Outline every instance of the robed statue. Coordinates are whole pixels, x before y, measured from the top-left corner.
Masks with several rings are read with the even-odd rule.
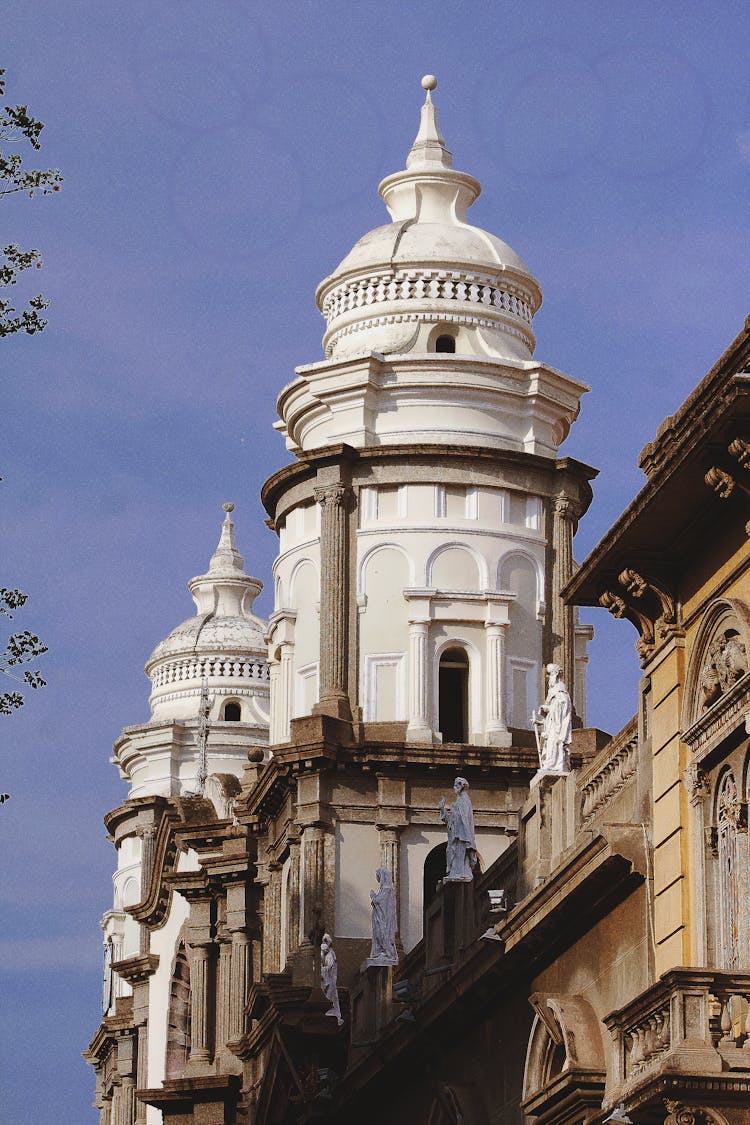
[[[448,839],[446,855],[446,871],[445,882],[470,882],[473,878],[473,870],[477,861],[473,809],[468,793],[469,783],[464,777],[457,777],[454,783],[455,801],[451,807],[447,808],[445,799],[441,798],[439,809],[440,818],[447,827]]]
[[[547,664],[548,688],[546,699],[540,710],[539,717],[532,715],[532,721],[537,733],[540,762],[540,770],[547,774],[566,774],[570,772],[570,747],[572,739],[572,704],[568,690],[562,679],[562,668],[557,664]]]
[[[337,959],[330,934],[324,933],[321,943],[321,987],[325,996],[330,1002],[331,1006],[325,1015],[335,1017],[340,1027],[343,1023],[337,986]]]
[[[372,942],[370,956],[370,961],[386,965],[394,965],[398,963],[398,956],[396,948],[397,908],[395,888],[389,871],[381,866],[375,873],[379,888],[377,892],[370,890],[372,913]]]

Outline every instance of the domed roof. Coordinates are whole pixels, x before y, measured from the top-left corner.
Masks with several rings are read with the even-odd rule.
[[[262,589],[262,582],[244,573],[244,561],[237,549],[230,514],[234,506],[228,504],[219,542],[206,574],[191,579],[188,585],[198,612],[173,629],[155,648],[145,666],[148,675],[158,662],[179,654],[248,655],[265,660],[266,646],[264,639],[267,627],[266,622],[252,613],[253,602]]]
[[[541,304],[541,289],[521,257],[500,238],[468,223],[465,214],[482,189],[476,178],[452,168],[452,157],[440,132],[431,93],[438,81],[428,74],[421,82],[426,91],[419,131],[406,162],[406,169],[385,178],[378,187],[393,222],[375,228],[360,238],[332,274],[319,285],[316,298],[328,325],[323,343],[328,358],[373,351],[388,354],[433,350],[429,344],[431,325],[450,329],[457,342],[456,351],[510,358],[530,358],[535,345],[530,321]],[[404,323],[412,325],[412,331],[405,332]]]

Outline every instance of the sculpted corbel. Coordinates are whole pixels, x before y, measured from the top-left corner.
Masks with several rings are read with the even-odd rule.
[[[650,577],[646,578],[631,568],[624,568],[618,576],[618,581],[632,598],[646,602],[651,601],[652,607],[656,611],[652,615],[654,622],[654,628],[658,636],[665,638],[674,632],[677,620],[677,612],[674,598],[662,584]]]
[[[599,596],[599,604],[618,619],[626,618],[634,625],[639,634],[639,639],[635,645],[643,661],[647,660],[652,653],[655,641],[653,623],[648,617],[637,608],[628,605],[620,595],[610,590],[606,590]]]

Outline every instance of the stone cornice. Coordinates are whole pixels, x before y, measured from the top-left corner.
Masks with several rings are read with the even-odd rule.
[[[311,499],[317,470],[338,463],[342,464],[342,475],[348,483],[358,483],[359,471],[365,484],[370,465],[398,465],[401,476],[405,466],[442,465],[447,467],[464,460],[468,468],[475,471],[478,464],[493,468],[500,466],[526,474],[533,472],[538,478],[534,485],[541,495],[552,495],[569,482],[577,485],[579,506],[584,513],[593,498],[590,483],[598,474],[598,470],[571,457],[553,459],[516,450],[485,448],[449,443],[439,447],[429,443],[373,446],[356,449],[347,445],[332,446],[299,455],[297,460],[274,473],[263,485],[261,500],[272,521],[278,517],[280,501],[289,490],[308,481]]]
[[[140,984],[147,980],[157,970],[159,963],[159,956],[154,954],[144,954],[130,957],[112,964],[113,971],[130,985]]]

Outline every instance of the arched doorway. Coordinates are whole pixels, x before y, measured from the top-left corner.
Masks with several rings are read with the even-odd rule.
[[[468,739],[469,662],[467,653],[463,648],[452,647],[445,650],[440,657],[438,680],[439,713],[438,718],[440,732],[445,743],[466,743]]]

